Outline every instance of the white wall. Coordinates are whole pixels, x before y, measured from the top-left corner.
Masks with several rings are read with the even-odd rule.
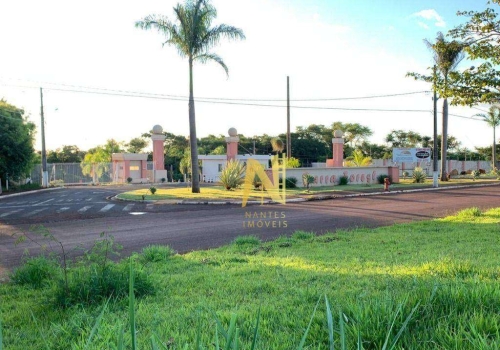
[[[387,175],[388,171],[387,167],[346,167],[342,168],[302,168],[286,169],[286,177],[293,177],[297,178],[297,187],[304,187],[302,180],[302,174],[309,173],[315,177],[315,181],[312,187],[323,186],[330,186],[333,184],[338,184],[340,177],[345,176],[349,177],[349,184],[366,184],[377,183],[377,176],[383,174]]]

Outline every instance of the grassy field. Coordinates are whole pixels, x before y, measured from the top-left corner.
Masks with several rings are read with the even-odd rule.
[[[126,192],[119,195],[118,198],[128,200],[195,200],[199,201],[208,200],[225,200],[238,201],[243,199],[243,192],[242,188],[228,191],[221,186],[201,187],[201,193],[191,193],[190,187],[174,188],[166,188],[158,187],[156,192],[153,196],[149,189],[142,189]],[[363,185],[325,186],[311,187],[309,192],[302,188],[286,189],[287,196],[293,197],[320,194],[333,194],[338,192],[353,191],[366,191],[378,189],[383,191],[383,185],[379,184],[361,184]],[[432,187],[432,180],[428,180],[424,183],[414,184],[411,179],[401,179],[399,183],[391,185],[391,190],[398,190],[410,188]],[[471,179],[455,179],[445,182],[440,182],[439,186],[448,186],[472,184],[480,182],[483,183],[498,183],[497,179],[483,179],[475,181]],[[263,195],[266,200],[272,199],[266,193],[258,190],[252,190],[249,200],[260,200]]]
[[[468,209],[448,218],[380,228],[338,232],[320,236],[298,231],[292,236],[264,243],[253,237],[240,237],[232,244],[219,249],[172,256],[157,254],[150,250],[134,257],[136,270],[145,274],[156,288],[154,294],[137,298],[135,309],[138,349],[152,349],[151,336],[162,349],[195,349],[197,334],[205,349],[214,348],[216,326],[215,315],[227,330],[233,314],[237,314],[238,337],[242,349],[249,349],[259,309],[258,349],[296,349],[307,327],[317,301],[321,299],[305,342],[307,349],[328,349],[329,331],[324,296],[328,297],[333,314],[332,325],[335,349],[339,348],[344,334],[347,349],[356,349],[359,334],[364,349],[381,349],[387,337],[394,340],[399,329],[405,328],[394,349],[500,349],[500,271],[498,255],[500,248],[500,208],[481,213],[478,209]],[[56,287],[53,279],[39,289],[11,284],[0,285],[0,316],[3,326],[3,341],[6,349],[84,349],[89,335],[94,334],[89,349],[108,349],[117,344],[121,327],[128,324],[128,299],[116,296],[111,298],[98,327],[92,331],[102,309],[102,303],[73,305],[65,309],[55,307]],[[131,332],[125,327],[126,348],[131,348]],[[405,327],[402,325],[415,307],[415,312]],[[394,327],[389,331],[393,319]]]

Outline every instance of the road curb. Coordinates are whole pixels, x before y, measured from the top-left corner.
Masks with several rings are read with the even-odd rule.
[[[307,198],[295,198],[286,200],[286,203],[295,203],[313,201],[348,198],[382,195],[387,195],[418,192],[431,191],[437,191],[450,189],[456,189],[476,187],[500,186],[500,182],[493,184],[482,184],[460,185],[448,186],[435,188],[431,187],[430,188],[404,189],[388,191],[366,192],[345,194],[323,195],[314,196]],[[112,200],[135,202],[166,204],[177,205],[217,205],[221,206],[226,205],[242,205],[242,201],[202,201],[180,200],[144,200],[146,201],[138,200],[134,200],[117,198],[118,195],[117,195],[106,198]],[[254,201],[247,201],[247,205],[272,204],[278,204],[278,202],[271,200],[258,201],[252,200]]]
[[[58,187],[42,189],[30,191],[26,191],[17,193],[9,194],[4,194],[0,195],[0,200],[2,200],[4,198],[9,198],[19,196],[26,195],[30,194],[43,192],[56,190],[65,188],[63,185],[62,187]]]

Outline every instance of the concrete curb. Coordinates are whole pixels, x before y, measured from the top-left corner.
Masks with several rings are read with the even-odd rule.
[[[4,199],[5,198],[9,198],[13,197],[26,195],[36,193],[50,191],[66,188],[64,186],[63,187],[59,187],[49,188],[37,190],[20,192],[18,193],[8,194],[4,194],[0,195],[0,200]]]
[[[397,194],[430,191],[437,191],[451,189],[456,189],[476,187],[500,186],[499,182],[494,184],[479,184],[463,185],[449,186],[434,188],[428,188],[406,189],[408,190],[401,189],[385,192],[387,191],[366,192],[346,194],[324,195],[313,196],[308,198],[295,198],[286,200],[286,203],[293,203],[324,200],[360,197],[368,196]],[[183,205],[242,205],[242,201],[203,201],[177,200],[148,200],[144,201],[140,200],[130,200],[118,198],[114,196],[112,197],[108,197],[108,199],[115,200],[133,202],[138,202]],[[272,204],[277,204],[277,202],[271,200],[259,201],[252,200],[254,201],[247,201],[247,205]]]

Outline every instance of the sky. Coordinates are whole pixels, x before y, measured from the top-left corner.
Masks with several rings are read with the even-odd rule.
[[[433,134],[432,99],[429,84],[405,77],[407,72],[425,73],[434,62],[422,39],[434,40],[438,31],[445,33],[466,19],[455,14],[460,10],[481,10],[487,7],[486,0],[437,1],[433,0],[211,0],[219,14],[214,24],[224,23],[241,28],[247,37],[245,41],[222,41],[213,51],[222,56],[229,69],[229,78],[216,63],[196,64],[194,70],[194,98],[213,98],[212,103],[196,102],[197,137],[224,134],[232,126],[247,137],[264,134],[275,135],[286,132],[286,78],[290,78],[291,129],[312,124],[330,125],[334,122],[359,123],[370,127],[374,133],[369,141],[381,144],[392,129],[412,130],[428,136]],[[0,24],[0,97],[25,110],[33,122],[40,128],[40,87],[42,87],[46,126],[46,148],[51,150],[67,145],[76,145],[83,150],[103,144],[109,139],[126,142],[150,130],[157,124],[173,134],[188,135],[188,62],[179,56],[175,47],[161,46],[165,39],[160,33],[135,28],[134,23],[150,14],[162,14],[172,19],[176,0],[99,0],[76,1],[52,0],[1,0]],[[451,106],[450,113],[463,117],[449,116],[449,134],[458,138],[465,148],[491,145],[492,131],[484,122],[469,118],[480,110]],[[155,94],[156,99],[113,95],[117,90]],[[383,98],[353,99],[349,98],[398,94]],[[463,61],[459,68],[466,69],[474,63]],[[42,148],[38,131],[35,148]],[[476,106],[485,111],[488,106]],[[400,111],[372,111],[376,109]]]

